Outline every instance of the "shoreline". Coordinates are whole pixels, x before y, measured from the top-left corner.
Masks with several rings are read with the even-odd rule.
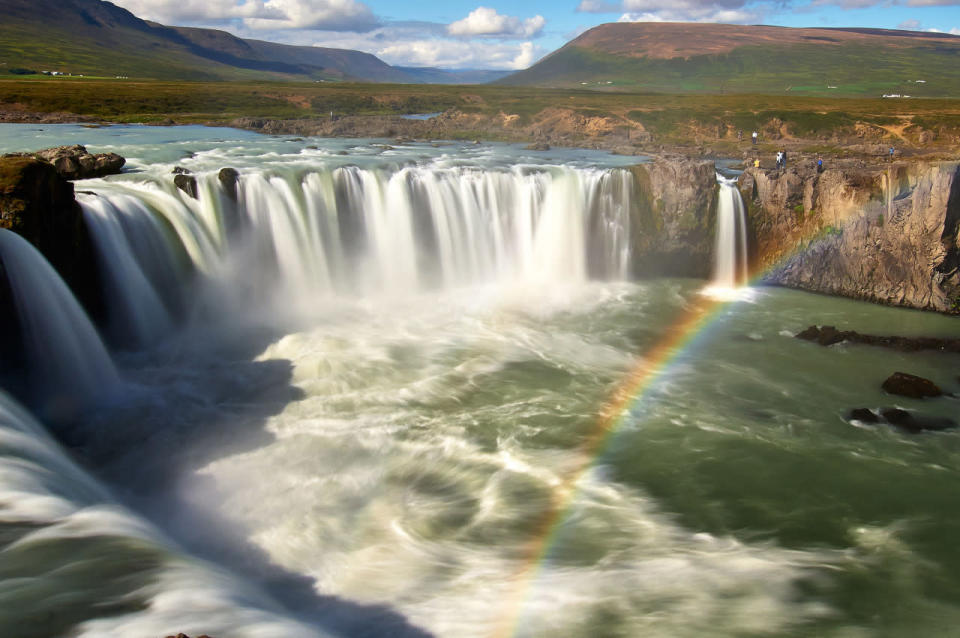
[[[649,135],[628,130],[598,129],[592,132],[571,132],[591,123],[577,121],[575,117],[559,117],[552,127],[512,126],[508,116],[499,117],[497,122],[486,116],[466,114],[456,110],[446,111],[428,119],[417,119],[396,115],[345,115],[332,118],[297,118],[243,117],[199,122],[176,120],[170,117],[154,122],[113,121],[92,116],[66,112],[44,112],[0,108],[0,123],[21,124],[79,124],[96,128],[117,125],[171,126],[192,125],[235,128],[267,135],[285,135],[344,139],[371,138],[407,142],[434,143],[454,141],[478,141],[529,144],[532,151],[560,148],[599,150],[619,155],[648,157],[652,159],[741,160],[741,164],[731,166],[744,169],[752,166],[755,159],[760,159],[760,168],[774,171],[776,152],[786,150],[788,167],[807,165],[814,168],[821,157],[826,168],[877,170],[895,163],[960,162],[960,146],[948,144],[922,147],[915,145],[892,146],[895,151],[891,160],[888,142],[866,143],[862,140],[835,140],[826,148],[813,152],[811,148],[823,145],[823,139],[794,137],[772,140],[762,138],[756,146],[747,140],[711,139],[658,142]]]

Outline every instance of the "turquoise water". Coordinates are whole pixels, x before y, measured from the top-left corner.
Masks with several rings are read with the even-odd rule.
[[[888,396],[879,386],[895,370],[929,377],[949,393],[960,394],[958,355],[902,352],[845,344],[824,348],[792,336],[812,323],[876,334],[958,336],[957,319],[776,288],[758,288],[744,300],[720,306],[706,328],[689,340],[647,390],[628,405],[605,449],[582,475],[581,449],[614,390],[668,330],[702,302],[703,281],[666,279],[642,282],[493,279],[462,285],[311,297],[308,312],[287,312],[298,300],[277,296],[268,303],[202,308],[175,333],[147,347],[114,356],[128,388],[125,396],[84,415],[57,444],[23,425],[28,416],[0,413],[0,529],[7,559],[0,564],[0,627],[9,635],[157,636],[182,631],[220,636],[756,636],[845,638],[956,635],[960,620],[960,513],[960,430],[918,434],[846,420],[850,408],[895,406],[938,417],[960,418],[956,396],[917,400]],[[414,162],[419,170],[503,170],[515,163],[615,168],[623,158],[565,151],[549,159],[507,146],[382,148],[377,141],[268,139],[229,129],[56,128],[56,143],[79,142],[129,155],[134,173],[80,185],[112,201],[158,190],[176,162],[203,174],[231,164],[248,180],[253,172],[356,163],[387,173]],[[543,537],[542,523],[572,475],[580,478],[545,559],[531,570],[529,548]],[[26,128],[0,128],[6,148],[36,147]]]

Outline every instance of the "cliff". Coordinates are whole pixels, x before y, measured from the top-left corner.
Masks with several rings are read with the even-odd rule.
[[[840,168],[822,172],[793,168],[777,171],[750,168],[740,177],[739,186],[748,210],[754,271],[763,273],[764,282],[893,305],[946,312],[960,311],[960,244],[957,237],[960,226],[960,166],[956,163],[898,163],[872,168]]]
[[[631,218],[633,260],[631,273],[637,278],[659,276],[709,277],[712,268],[716,220],[718,186],[713,162],[677,158],[658,160],[630,168],[634,177]]]

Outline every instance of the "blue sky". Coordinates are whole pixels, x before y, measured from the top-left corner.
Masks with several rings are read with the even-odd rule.
[[[393,65],[457,68],[521,69],[526,67],[590,27],[607,22],[626,21],[691,21],[778,25],[796,27],[868,27],[941,31],[960,35],[960,0],[529,0],[524,2],[487,0],[111,0],[141,17],[169,24],[221,28],[241,36],[294,44],[349,48],[373,53]]]

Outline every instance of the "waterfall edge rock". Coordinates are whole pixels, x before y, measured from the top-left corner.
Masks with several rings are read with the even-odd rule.
[[[636,165],[630,168],[634,176],[634,208],[631,212],[634,254],[633,275],[638,277],[677,276],[708,278],[713,267],[713,256],[719,186],[716,180],[714,161],[679,159],[659,159],[650,163]]]
[[[754,270],[764,272],[764,282],[890,305],[945,312],[960,313],[960,163],[917,163],[861,168],[830,169],[818,174],[814,169],[794,168],[778,171],[750,168],[739,178],[739,186],[748,209]]]

